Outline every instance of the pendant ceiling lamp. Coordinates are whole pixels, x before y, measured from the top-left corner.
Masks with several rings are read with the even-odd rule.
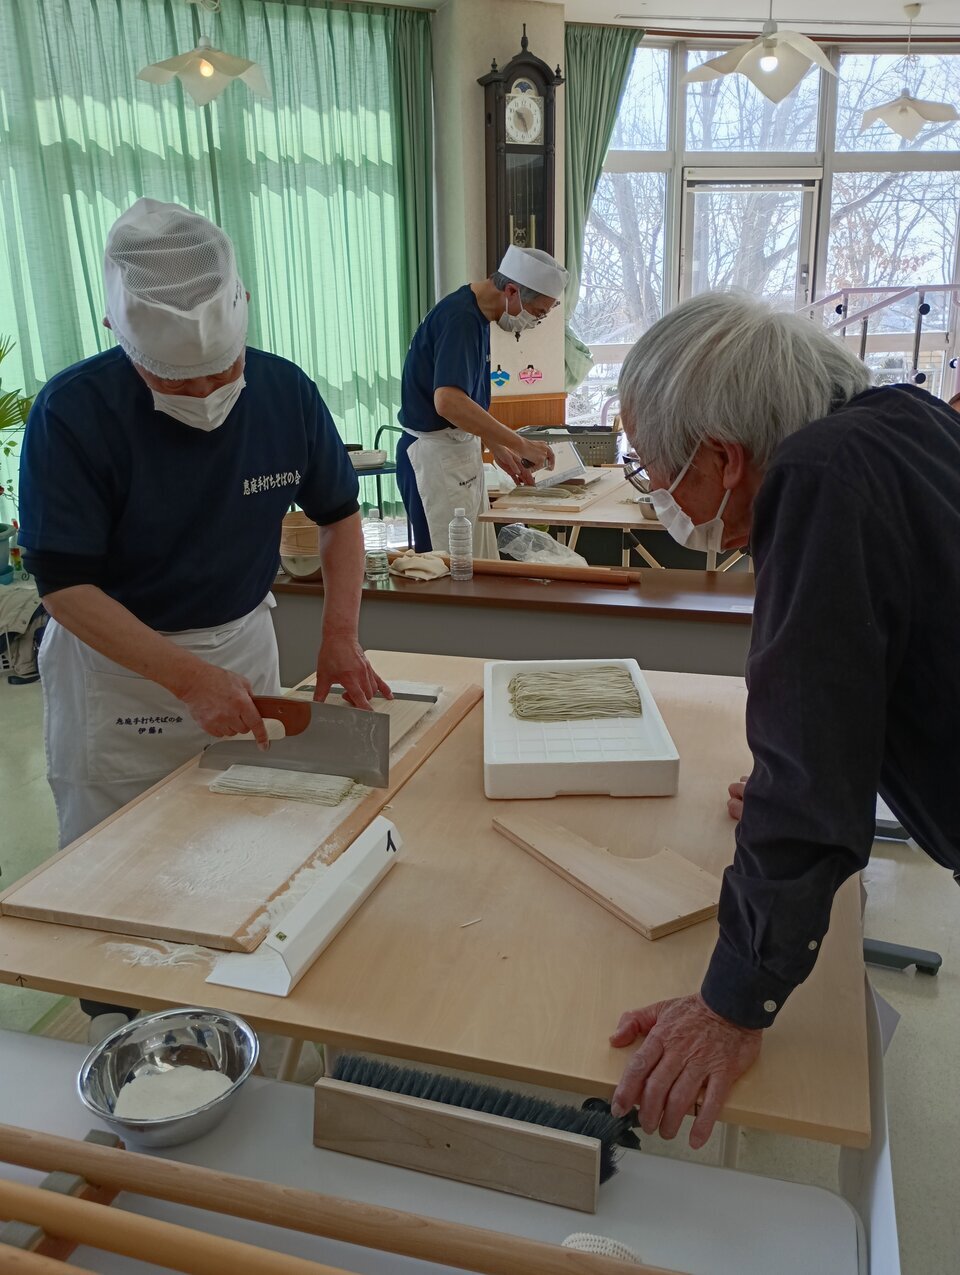
[[[903,6],[908,23],[907,52],[904,62],[904,87],[899,97],[864,112],[859,130],[861,134],[878,121],[882,121],[894,132],[906,140],[911,141],[930,123],[947,123],[960,119],[960,114],[954,106],[948,103],[923,100],[911,95],[909,82],[911,71],[916,71],[917,61],[911,50],[913,23],[921,11],[920,3],[913,3]]]
[[[772,16],[773,0],[770,0],[769,15],[760,36],[689,71],[684,77],[684,83],[709,81],[733,73],[744,75],[770,100],[778,104],[796,87],[813,64],[833,75],[835,69],[818,45],[799,32],[779,29]]]
[[[203,106],[214,100],[233,79],[241,79],[256,94],[270,98],[271,93],[260,66],[251,60],[236,57],[213,47],[209,37],[201,35],[194,50],[142,68],[138,74],[138,79],[157,84],[166,84],[177,77],[198,106]],[[211,14],[220,10],[220,0],[188,0]]]

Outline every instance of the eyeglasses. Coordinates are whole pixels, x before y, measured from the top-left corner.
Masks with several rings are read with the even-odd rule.
[[[643,464],[635,453],[627,453],[622,461],[625,478],[637,491],[645,495],[650,493],[650,481]]]

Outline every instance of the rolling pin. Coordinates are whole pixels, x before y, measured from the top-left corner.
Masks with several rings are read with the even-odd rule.
[[[459,1267],[486,1275],[515,1275],[519,1272],[535,1272],[539,1275],[622,1275],[625,1266],[619,1261],[513,1235],[261,1181],[127,1151],[103,1147],[7,1125],[0,1125],[0,1161],[47,1172],[57,1169],[79,1175],[99,1186],[122,1190],[414,1258]],[[631,1268],[638,1275],[678,1275],[642,1264]]]
[[[574,582],[624,586],[641,583],[643,572],[638,569],[612,568],[608,567],[551,565],[500,560],[474,559],[473,568],[475,574],[490,574],[535,579],[547,579]],[[439,553],[440,557],[449,565],[449,554]]]
[[[246,1275],[350,1275],[341,1268],[275,1252],[230,1239],[88,1201],[81,1200],[13,1182],[0,1180],[0,1209],[4,1214],[43,1228],[49,1233],[75,1240],[81,1244],[147,1262],[156,1261],[158,1254],[166,1267],[190,1275],[230,1275],[242,1271]],[[1,1255],[0,1259],[6,1272],[6,1255]]]

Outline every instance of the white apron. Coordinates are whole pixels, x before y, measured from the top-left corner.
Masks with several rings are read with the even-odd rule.
[[[472,433],[449,428],[423,433],[404,427],[404,431],[416,440],[407,451],[426,516],[433,550],[448,552],[448,529],[456,508],[463,508],[473,527],[474,558],[498,559],[496,529],[493,524],[479,522],[479,513],[490,509],[484,483],[481,439]]]
[[[48,774],[57,809],[61,849],[66,846],[195,755],[213,739],[195,723],[185,705],[165,689],[101,655],[52,619],[47,626],[39,657],[44,707],[44,734]],[[270,612],[276,601],[271,594],[250,614],[218,628],[164,634],[170,641],[210,663],[248,678],[256,694],[278,694],[280,687],[277,645]]]

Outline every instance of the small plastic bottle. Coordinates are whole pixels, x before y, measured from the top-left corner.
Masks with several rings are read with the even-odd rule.
[[[449,541],[450,573],[454,581],[466,581],[473,578],[473,531],[471,521],[466,517],[464,508],[457,508],[454,512],[454,519],[450,522],[448,531]]]
[[[387,544],[386,527],[381,518],[380,509],[373,508],[363,521],[362,526],[365,554],[365,578],[371,582],[381,582],[389,579],[389,563],[387,553]]]

